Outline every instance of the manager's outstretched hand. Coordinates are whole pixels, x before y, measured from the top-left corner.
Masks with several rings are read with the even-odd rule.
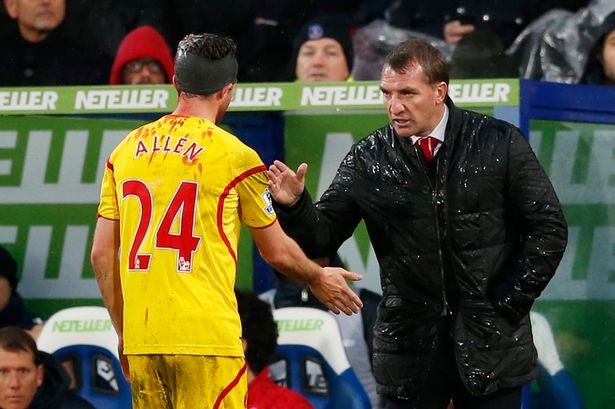
[[[305,175],[309,166],[304,162],[299,166],[296,172],[291,169],[281,161],[276,160],[269,168],[268,173],[269,183],[269,189],[274,200],[280,204],[286,206],[292,206],[298,201],[305,188]]]
[[[346,280],[358,281],[362,279],[362,275],[337,267],[324,267],[321,274],[317,276],[309,283],[309,287],[313,294],[331,311],[336,314],[343,313],[350,316],[354,313],[359,313],[363,305],[359,297],[349,286]]]

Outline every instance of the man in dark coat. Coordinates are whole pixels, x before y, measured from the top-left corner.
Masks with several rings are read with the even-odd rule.
[[[70,29],[65,20],[66,0],[31,1],[21,0],[5,0],[4,2],[8,14],[13,21],[0,27],[0,48],[3,58],[3,64],[0,64],[0,86],[41,86],[106,84],[112,60],[101,55],[93,44],[89,49],[79,44],[69,35]]]
[[[379,393],[384,396],[387,408],[445,409],[452,398],[456,409],[484,408],[519,409],[521,400],[521,387],[536,377],[536,356],[528,314],[533,303],[552,278],[567,243],[567,225],[553,187],[520,130],[506,122],[455,107],[447,96],[448,74],[443,55],[423,40],[409,40],[397,46],[388,56],[382,70],[381,87],[390,123],[355,144],[342,162],[330,187],[314,207],[303,185],[307,164],[301,164],[296,173],[277,160],[269,169],[270,187],[283,226],[313,258],[333,253],[363,219],[380,265],[382,296],[374,329],[373,364]]]

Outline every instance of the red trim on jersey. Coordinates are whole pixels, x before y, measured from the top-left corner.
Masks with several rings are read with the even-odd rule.
[[[240,370],[237,375],[233,380],[220,394],[216,400],[214,405],[212,409],[217,409],[221,406],[222,401],[234,387],[238,384],[241,379],[241,378],[246,371],[247,369],[247,363],[244,363],[243,367]]]
[[[263,226],[259,227],[255,227],[247,226],[253,229],[263,229],[267,228],[271,226],[277,221],[277,216],[270,224]]]
[[[106,164],[107,168],[108,168],[112,171],[114,171],[114,167],[112,163],[108,160],[107,160]]]
[[[101,218],[112,221],[120,221],[116,219],[113,219],[103,216],[99,213],[97,213],[97,218]]]
[[[232,189],[240,182],[250,176],[257,173],[268,170],[265,165],[262,165],[257,167],[250,169],[238,176],[227,185],[219,199],[217,213],[217,223],[219,234],[225,244],[236,265],[237,263],[237,257],[223,229],[223,218],[224,202],[226,198],[229,194]]]

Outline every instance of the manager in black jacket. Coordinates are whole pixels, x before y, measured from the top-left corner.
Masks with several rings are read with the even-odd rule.
[[[447,96],[448,74],[445,60],[437,50],[421,40],[410,40],[397,46],[387,57],[382,71],[381,86],[390,123],[355,144],[342,162],[330,187],[315,206],[304,189],[305,163],[295,172],[279,161],[270,167],[270,186],[282,225],[313,258],[333,253],[363,219],[380,265],[382,297],[374,330],[373,363],[379,393],[384,396],[387,408],[445,409],[452,398],[456,409],[484,408],[519,409],[521,400],[521,387],[536,377],[536,356],[528,315],[530,308],[554,274],[567,244],[567,226],[553,187],[519,129],[505,122],[456,107]]]

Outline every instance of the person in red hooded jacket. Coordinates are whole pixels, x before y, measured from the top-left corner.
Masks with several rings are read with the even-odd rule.
[[[277,385],[269,376],[268,363],[276,348],[278,335],[276,322],[274,320],[270,305],[264,301],[260,300],[255,293],[235,290],[242,327],[242,340],[248,366],[247,373],[248,382],[247,409],[314,409],[307,399],[298,393],[288,388]]]
[[[169,45],[161,34],[153,26],[144,25],[133,30],[126,35],[120,44],[111,70],[110,85],[164,84],[171,83],[174,70],[174,64]]]

